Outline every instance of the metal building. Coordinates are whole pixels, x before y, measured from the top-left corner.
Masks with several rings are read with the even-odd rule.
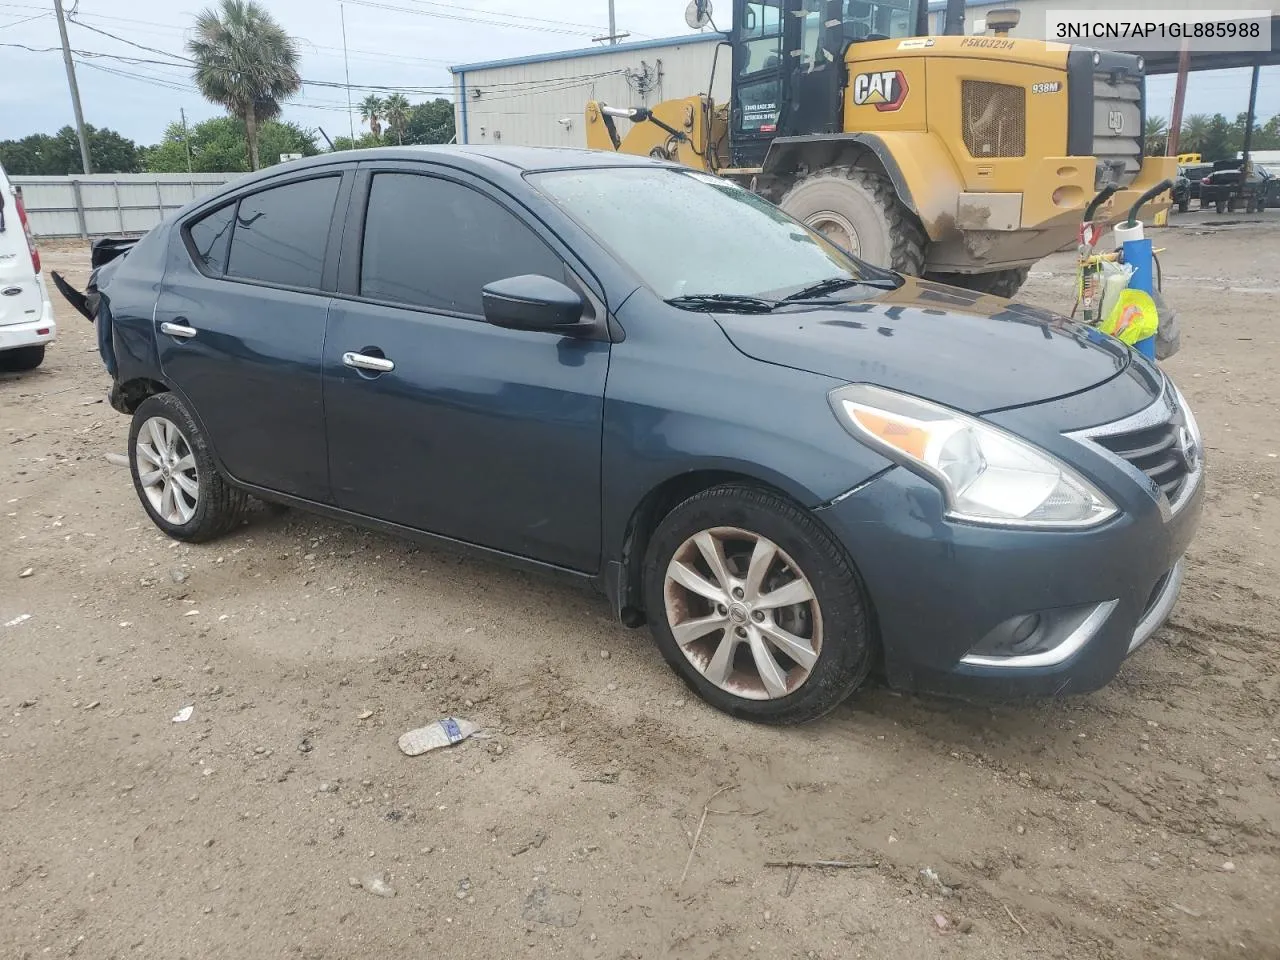
[[[603,46],[450,67],[454,78],[456,131],[459,143],[505,143],[521,145],[586,147],[582,118],[587,100],[597,99],[616,106],[645,106],[664,100],[706,92],[719,51],[712,92],[718,102],[727,98],[731,65],[729,51],[720,34],[709,32],[678,37]]]

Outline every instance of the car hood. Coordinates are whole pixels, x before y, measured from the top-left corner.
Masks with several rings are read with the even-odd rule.
[[[736,349],[754,359],[852,382],[864,382],[898,390],[975,414],[1048,401],[1089,389],[1121,373],[1130,362],[1129,348],[1091,328],[1046,311],[995,297],[907,277],[901,287],[864,300],[787,308],[768,314],[715,314],[715,318]]]

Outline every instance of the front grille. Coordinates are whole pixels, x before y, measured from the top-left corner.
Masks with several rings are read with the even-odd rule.
[[[1105,182],[1109,180],[1128,187],[1141,170],[1143,145],[1143,83],[1128,76],[1104,75],[1095,74],[1093,82],[1093,150],[1098,163],[1099,178]]]
[[[1023,157],[1026,151],[1026,112],[1025,89],[1021,87],[984,81],[964,80],[962,84],[962,118],[964,142],[969,153],[976,159]]]
[[[1141,471],[1160,489],[1171,504],[1177,503],[1185,485],[1193,474],[1196,464],[1193,456],[1189,458],[1183,444],[1187,429],[1184,416],[1178,404],[1173,403],[1171,416],[1163,422],[1128,432],[1093,436],[1095,442]]]

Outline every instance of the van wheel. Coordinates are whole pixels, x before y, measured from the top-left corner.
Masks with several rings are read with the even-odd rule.
[[[134,412],[129,438],[129,461],[135,489],[144,508],[157,527],[174,539],[192,542],[204,542],[225,534],[241,522],[249,498],[244,492],[230,485],[218,472],[200,428],[181,399],[172,393],[162,393],[147,398]]]
[[[0,370],[22,372],[38,368],[44,361],[46,348],[44,344],[33,346],[22,347],[0,353]]]
[[[810,515],[774,493],[758,488],[730,483],[704,491],[679,504],[662,520],[649,543],[643,572],[647,618],[664,658],[691,689],[713,706],[743,720],[792,725],[819,717],[841,704],[866,678],[873,660],[869,605],[859,578],[841,547]]]
[[[876,266],[885,267],[917,277],[923,271],[926,237],[912,215],[899,200],[890,181],[880,172],[858,167],[838,166],[828,168],[800,180],[785,193],[778,204],[783,211],[820,233],[837,246]]]
[[[1178,202],[1178,212],[1184,214],[1188,212],[1189,208],[1189,200],[1182,200]]]

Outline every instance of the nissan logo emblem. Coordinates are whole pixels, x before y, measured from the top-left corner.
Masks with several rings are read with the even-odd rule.
[[[1179,428],[1177,439],[1177,452],[1188,471],[1193,471],[1198,464],[1200,453],[1194,437],[1191,432],[1185,425]]]

